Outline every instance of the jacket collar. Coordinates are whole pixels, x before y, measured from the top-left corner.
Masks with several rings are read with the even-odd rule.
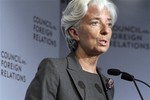
[[[82,71],[82,67],[81,66],[77,60],[75,56],[75,54],[76,53],[72,52],[67,56],[67,60],[68,66],[67,65],[68,69],[76,71]]]

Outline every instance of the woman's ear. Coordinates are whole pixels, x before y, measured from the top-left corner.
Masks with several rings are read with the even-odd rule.
[[[68,29],[68,32],[71,37],[77,41],[79,41],[79,37],[78,30],[76,28],[72,27]]]

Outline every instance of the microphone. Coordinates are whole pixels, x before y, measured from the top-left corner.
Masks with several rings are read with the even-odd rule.
[[[108,69],[107,72],[110,76],[111,75],[117,76],[121,74],[121,71],[117,69]]]
[[[82,82],[84,81],[78,81],[78,84],[80,88],[84,90],[84,100],[86,100],[86,93],[85,89],[86,87],[84,83]]]
[[[127,73],[123,73],[121,77],[121,79],[128,80],[129,81],[133,81],[134,84],[141,98],[141,100],[144,100],[142,95],[136,83],[134,76]]]
[[[121,76],[121,80],[122,79],[129,81],[134,81],[134,76],[127,73],[123,73]]]
[[[121,79],[123,79],[129,81],[135,81],[133,80],[140,82],[144,84],[150,88],[150,85],[146,83],[145,82],[135,78],[134,77],[133,75],[129,75],[127,72],[126,74],[122,74]]]
[[[138,79],[134,78],[134,76],[126,72],[123,72],[118,69],[113,69],[115,68],[111,69],[108,69],[107,72],[109,75],[120,76],[118,75],[122,74],[121,79],[123,79],[129,81],[133,81],[133,79],[136,81],[140,82],[144,84],[150,88],[150,85],[143,81]]]
[[[142,95],[136,83],[136,81],[138,81],[141,82],[141,80],[139,81],[139,80],[134,78],[134,76],[129,74],[130,73],[120,71],[119,69],[108,69],[107,72],[109,75],[120,76],[118,75],[122,74],[121,79],[128,80],[129,81],[133,81],[136,88],[140,96],[141,100],[144,100]],[[143,84],[144,83],[145,85],[145,82],[142,81]],[[149,86],[148,83],[147,85]]]

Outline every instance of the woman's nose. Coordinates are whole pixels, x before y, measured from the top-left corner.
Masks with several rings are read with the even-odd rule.
[[[102,28],[100,34],[103,35],[107,35],[108,34],[107,27],[106,25],[102,24]]]

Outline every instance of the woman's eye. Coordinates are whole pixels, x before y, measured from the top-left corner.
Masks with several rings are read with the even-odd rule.
[[[112,23],[108,23],[108,26],[111,27],[112,27]]]
[[[92,24],[94,26],[99,24],[99,22],[98,21],[95,21],[91,22],[91,26]]]

